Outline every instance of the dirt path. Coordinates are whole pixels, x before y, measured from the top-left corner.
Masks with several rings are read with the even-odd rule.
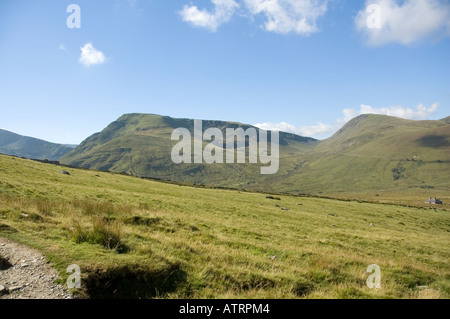
[[[0,267],[0,299],[71,299],[72,297],[68,290],[61,285],[56,284],[55,281],[58,277],[58,272],[47,264],[44,256],[37,250],[16,243],[4,238],[0,237],[0,256],[2,256],[8,261],[11,266],[7,269],[2,269],[8,267]]]

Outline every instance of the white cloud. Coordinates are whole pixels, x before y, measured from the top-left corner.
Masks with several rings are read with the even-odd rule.
[[[355,19],[356,28],[362,33],[369,45],[374,46],[378,46],[390,43],[399,43],[405,45],[412,44],[430,36],[437,35],[446,36],[450,35],[450,2],[447,0],[366,0],[366,7],[371,4],[379,5],[381,17],[381,28],[369,28],[367,25],[367,19],[372,13],[366,12],[366,8],[360,11]]]
[[[421,104],[418,105],[415,110],[410,108],[406,108],[401,106],[392,106],[388,108],[375,108],[371,106],[367,105],[361,105],[360,108],[359,114],[380,114],[392,116],[406,119],[417,120],[421,120],[429,118],[433,114],[437,111],[439,107],[439,103],[435,103],[430,107],[428,108]]]
[[[126,1],[131,8],[135,8],[136,4],[137,4],[137,0],[126,0]]]
[[[211,0],[214,5],[214,11],[210,12],[204,9],[200,11],[197,6],[193,5],[185,5],[181,11],[179,12],[181,16],[183,21],[187,22],[197,27],[203,27],[212,31],[216,31],[219,26],[224,23],[229,21],[239,6],[237,2],[233,0]]]
[[[58,47],[59,50],[66,51],[67,50],[64,44],[60,44]]]
[[[256,127],[266,130],[273,130],[293,133],[298,135],[310,137],[321,138],[329,136],[338,130],[350,120],[362,114],[379,114],[397,117],[406,119],[419,120],[427,119],[437,111],[439,107],[439,103],[434,103],[431,107],[427,108],[423,104],[419,104],[415,109],[407,108],[400,106],[393,106],[386,108],[375,108],[371,106],[362,104],[359,109],[350,108],[342,109],[343,117],[335,120],[333,124],[325,124],[320,122],[315,125],[297,127],[287,122],[275,123],[266,122],[266,123],[255,124]]]
[[[87,67],[89,67],[93,65],[102,64],[106,61],[106,57],[105,56],[102,52],[98,50],[93,47],[92,43],[88,43],[79,49],[81,49],[81,55],[79,61],[82,64]]]
[[[329,133],[335,130],[334,126],[318,122],[317,125],[296,127],[288,122],[274,123],[267,122],[265,123],[255,124],[254,126],[265,130],[276,131],[280,131],[293,133],[302,136],[306,136],[310,137],[319,136]]]
[[[306,35],[318,31],[316,24],[316,20],[325,14],[327,9],[328,0],[243,0],[251,14],[256,15],[263,13],[267,19],[264,26],[264,30],[279,33],[287,33],[294,32],[298,34]]]
[[[244,5],[246,12],[239,15],[249,17],[253,21],[255,16],[262,14],[266,19],[263,28],[267,31],[283,34],[293,32],[298,34],[307,35],[318,31],[316,24],[317,19],[325,14],[327,10],[327,5],[330,0],[240,0]],[[228,22],[235,13],[237,9],[241,7],[236,0],[210,0],[214,6],[214,11],[201,10],[195,5],[185,5],[180,13],[182,20],[198,27],[203,27],[215,31],[222,24]]]

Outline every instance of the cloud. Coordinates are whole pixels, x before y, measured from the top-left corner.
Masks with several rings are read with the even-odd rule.
[[[306,136],[310,137],[319,136],[332,132],[335,128],[334,126],[318,122],[317,125],[296,127],[293,125],[286,122],[274,123],[267,122],[265,123],[255,124],[255,126],[261,129],[273,131],[280,131],[293,133],[302,136]]]
[[[415,109],[407,108],[400,106],[393,106],[386,108],[375,108],[371,106],[362,104],[359,109],[347,108],[342,110],[343,116],[344,117],[336,119],[333,124],[326,124],[319,122],[315,125],[297,127],[287,122],[275,123],[266,122],[266,123],[255,124],[256,127],[266,130],[273,130],[293,133],[298,135],[318,138],[327,137],[333,134],[349,121],[354,118],[362,114],[379,114],[414,120],[421,120],[426,119],[433,115],[439,108],[439,103],[434,103],[428,108],[421,104],[419,104]]]
[[[366,7],[357,14],[355,21],[356,29],[361,32],[368,45],[375,46],[379,46],[391,43],[397,43],[407,45],[420,41],[430,36],[437,35],[446,36],[450,35],[450,2],[445,0],[366,0]],[[380,28],[369,28],[367,23],[368,19],[373,13],[365,11],[367,6],[372,4],[378,5],[380,10]]]
[[[375,108],[371,106],[367,105],[361,105],[360,108],[359,114],[380,114],[402,118],[407,119],[416,120],[420,120],[427,119],[437,111],[439,107],[439,103],[435,103],[430,107],[428,108],[421,104],[418,105],[415,110],[410,108],[406,108],[401,106],[392,106],[388,108]],[[347,111],[352,109],[346,109]]]
[[[58,49],[64,51],[66,51],[67,50],[64,44],[59,44]]]
[[[93,47],[92,43],[88,43],[79,49],[81,49],[81,55],[79,61],[82,64],[87,67],[89,67],[93,65],[103,64],[106,60],[106,58],[103,52],[99,51]]]
[[[212,31],[216,31],[219,26],[224,23],[229,21],[234,14],[239,5],[236,1],[232,0],[212,0],[214,7],[213,13],[204,9],[200,11],[197,6],[193,5],[185,5],[179,13],[183,21],[187,22],[194,26],[198,27],[202,27],[208,29]]]
[[[263,29],[270,32],[280,33],[284,34],[292,32],[303,35],[307,35],[318,31],[316,24],[317,19],[325,14],[327,10],[327,5],[330,0],[240,0],[244,5],[245,13],[240,13],[240,16],[246,16],[253,22],[256,15],[264,15],[266,19]],[[214,11],[201,10],[195,5],[185,5],[180,12],[183,21],[187,22],[197,27],[202,27],[215,32],[219,26],[229,21],[235,13],[237,9],[241,7],[236,0],[210,0],[214,6]]]
[[[328,0],[243,0],[251,14],[255,15],[262,14],[266,16],[267,20],[264,25],[264,30],[284,34],[292,32],[303,35],[307,35],[318,31],[316,24],[317,19],[325,14],[327,10]]]
[[[137,0],[126,0],[126,1],[131,8],[135,8],[137,3]]]

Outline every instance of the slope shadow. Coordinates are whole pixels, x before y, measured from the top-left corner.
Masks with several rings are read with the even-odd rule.
[[[186,281],[187,276],[186,272],[181,269],[179,265],[172,264],[160,270],[154,271],[143,269],[137,269],[132,266],[125,266],[112,268],[104,270],[97,269],[89,272],[82,282],[89,298],[96,299],[145,299],[163,296],[168,293],[175,291],[179,284]]]
[[[445,135],[429,135],[418,139],[417,142],[421,145],[419,146],[428,147],[449,147],[450,145],[450,137]]]

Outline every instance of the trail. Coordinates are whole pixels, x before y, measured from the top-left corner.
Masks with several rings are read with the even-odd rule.
[[[4,238],[0,237],[0,256],[3,256],[12,265],[8,269],[0,270],[0,299],[72,299],[72,296],[66,287],[55,283],[55,281],[58,277],[58,272],[47,264],[45,257],[39,251]]]

